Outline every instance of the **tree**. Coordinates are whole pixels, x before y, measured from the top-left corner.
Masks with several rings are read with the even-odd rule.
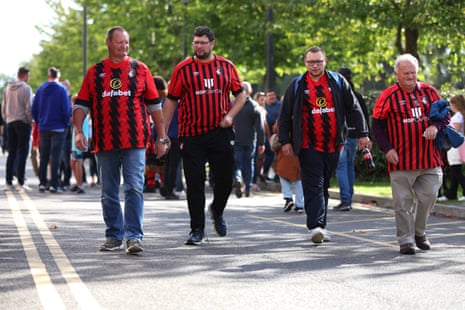
[[[77,7],[66,12],[62,9],[58,0],[47,0],[61,17],[49,32],[50,40],[42,42],[43,51],[34,58],[34,67],[42,72],[51,64],[61,67],[63,75],[70,79],[74,89],[78,88],[81,80],[82,10],[78,7],[86,4],[88,15],[88,61],[91,65],[107,55],[104,40],[106,29],[117,24],[127,28],[131,37],[131,55],[147,63],[152,70],[168,79],[175,64],[192,51],[189,47],[192,31],[196,25],[208,24],[215,32],[217,38],[215,52],[231,59],[239,69],[242,77],[261,88],[264,84],[266,75],[275,75],[278,93],[282,93],[290,79],[304,71],[302,56],[305,49],[313,45],[318,45],[326,49],[329,60],[328,68],[334,70],[342,66],[350,67],[355,74],[354,83],[364,91],[380,89],[393,82],[392,66],[395,56],[401,53],[408,52],[418,56],[421,62],[420,78],[432,83],[439,88],[443,85],[459,87],[464,87],[463,64],[464,34],[457,30],[465,27],[465,5],[463,1],[443,0],[321,0],[306,1],[288,0],[254,0],[231,1],[167,0],[116,1],[76,0]],[[267,72],[266,35],[272,36],[273,42],[273,72]],[[267,20],[267,9],[273,9],[273,23]]]

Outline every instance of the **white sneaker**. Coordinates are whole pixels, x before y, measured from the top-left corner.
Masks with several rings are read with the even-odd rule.
[[[465,201],[465,196],[460,196],[460,198],[459,196],[457,200],[460,201]]]
[[[330,235],[326,229],[321,230],[323,231],[323,242],[329,242],[331,241],[331,237]]]
[[[20,191],[28,192],[32,190],[32,188],[26,184],[22,184],[24,185],[18,185],[16,189],[18,190],[16,191],[22,192]]]
[[[311,233],[311,239],[313,243],[323,243],[324,239],[324,235],[323,230],[321,227],[317,227],[313,229],[312,229],[310,233]]]
[[[437,201],[442,202],[446,201],[449,199],[445,196],[441,196],[437,198]]]

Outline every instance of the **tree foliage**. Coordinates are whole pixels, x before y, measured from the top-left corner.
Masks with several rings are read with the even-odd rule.
[[[462,70],[464,48],[465,6],[462,1],[444,0],[286,0],[247,0],[237,1],[161,0],[122,1],[108,0],[75,0],[76,5],[65,11],[58,0],[46,0],[60,18],[48,29],[43,29],[49,39],[42,42],[43,51],[33,59],[33,78],[30,83],[36,86],[44,79],[48,66],[54,65],[61,69],[63,78],[71,79],[73,92],[79,88],[83,72],[83,5],[87,7],[87,67],[106,57],[105,35],[108,28],[115,25],[121,25],[129,31],[131,41],[130,52],[132,56],[145,62],[156,73],[168,79],[175,64],[191,52],[191,33],[196,25],[209,25],[216,33],[215,52],[231,59],[239,68],[242,78],[250,81],[259,88],[263,87],[266,74],[266,57],[272,57],[279,93],[283,91],[291,77],[303,72],[302,54],[306,48],[317,44],[325,49],[329,60],[328,68],[334,70],[342,66],[350,67],[355,73],[354,83],[364,92],[378,91],[393,82],[392,67],[394,58],[400,53],[409,52],[419,57],[422,66],[419,77],[432,83],[439,88],[443,85],[464,88],[464,78]],[[272,35],[273,43],[272,55],[267,54],[266,35]],[[266,17],[268,8],[272,13],[272,20]]]

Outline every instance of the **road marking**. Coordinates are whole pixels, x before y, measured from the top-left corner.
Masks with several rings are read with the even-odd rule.
[[[76,301],[79,305],[81,309],[101,309],[99,304],[83,282],[68,259],[42,218],[34,203],[26,193],[21,192],[20,195],[42,237],[58,267],[70,290]],[[42,267],[41,273],[46,275],[48,279],[48,285],[53,287],[56,296],[59,300],[58,304],[50,298],[48,294],[40,294],[41,301],[45,309],[53,308],[54,309],[60,308],[60,304],[64,307],[63,301],[51,282],[45,266],[42,262],[35,246],[32,240],[23,216],[16,200],[12,193],[8,197],[10,206],[14,204],[17,213],[19,213],[22,221],[23,230],[27,231],[29,236],[28,243],[35,253],[31,261],[35,263],[40,263]],[[21,236],[22,243],[25,250],[26,247]],[[35,281],[37,286],[38,281]],[[21,227],[17,225],[18,229]]]
[[[351,234],[347,233],[331,231],[329,231],[330,234],[344,237],[357,240],[362,241],[369,243],[380,245],[385,247],[396,248],[396,246],[388,242],[386,242],[376,241],[371,239],[365,238]],[[270,218],[268,217],[264,217],[253,215],[247,215],[250,217],[267,221],[275,222],[276,223],[285,224],[290,226],[301,227],[306,229],[306,225],[304,224],[300,224],[292,223],[288,221],[284,220]]]
[[[34,281],[36,286],[40,301],[44,309],[65,309],[65,306],[55,287],[52,283],[46,267],[43,263],[33,242],[31,235],[17,201],[12,193],[7,192],[6,194],[7,198],[20,238],[31,272]]]

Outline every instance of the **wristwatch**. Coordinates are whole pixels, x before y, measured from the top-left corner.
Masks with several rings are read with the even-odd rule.
[[[159,138],[158,141],[161,142],[161,143],[166,145],[169,144],[169,139],[167,138]]]

